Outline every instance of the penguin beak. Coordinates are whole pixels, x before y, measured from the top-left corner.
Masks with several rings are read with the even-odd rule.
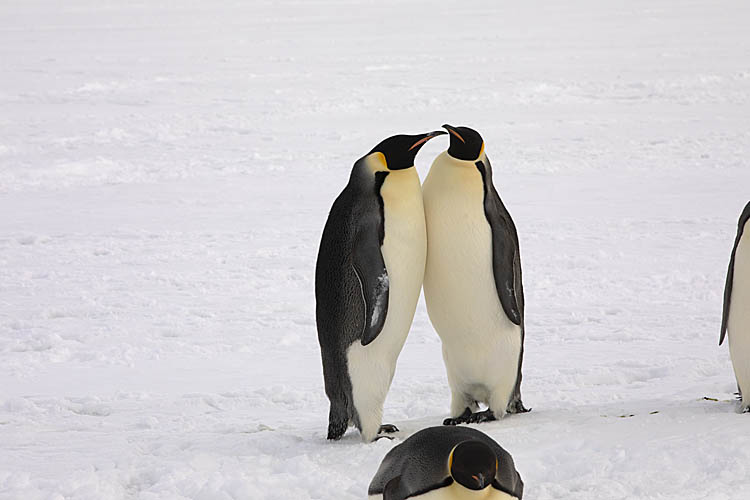
[[[477,490],[481,490],[485,488],[487,486],[486,479],[482,473],[477,473],[476,475],[472,475],[472,479],[474,479],[475,480],[478,487]]]
[[[456,130],[454,127],[448,124],[443,124],[442,127],[446,129],[450,134],[458,138],[461,142],[465,144],[466,141],[464,139]]]
[[[431,139],[440,135],[444,135],[447,133],[443,131],[433,131],[422,135],[409,149],[410,152],[416,148],[419,148]]]

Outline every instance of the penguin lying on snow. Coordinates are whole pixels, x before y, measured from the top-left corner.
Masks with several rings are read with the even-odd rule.
[[[494,420],[507,412],[516,413],[529,411],[523,406],[520,389],[524,334],[524,303],[519,244],[515,226],[492,183],[492,169],[485,152],[482,137],[472,128],[443,125],[450,133],[450,148],[436,158],[424,183],[423,192],[428,238],[428,248],[424,287],[424,293],[429,317],[442,342],[442,350],[452,395],[451,410],[452,416],[443,423],[448,424]],[[477,412],[479,401],[489,406],[486,411]]]
[[[426,254],[426,233],[420,181],[414,166],[415,155],[427,141],[446,132],[438,131],[419,135],[397,135],[384,140],[354,164],[348,184],[333,204],[323,232],[317,261],[315,286],[317,330],[321,351],[326,393],[330,401],[328,439],[339,439],[350,424],[355,424],[366,442],[374,440],[380,432],[394,432],[398,430],[394,425],[381,425],[383,404],[394,374],[396,363],[413,319],[423,280]]]
[[[422,500],[476,499],[499,500],[522,499],[524,485],[510,454],[484,433],[470,427],[431,427],[416,433],[394,448],[386,455],[368,489],[369,499],[396,500],[415,498]]]
[[[745,207],[739,219],[737,233],[729,264],[724,295],[723,312],[719,346],[723,343],[728,331],[730,354],[742,402],[741,407],[742,412],[750,412],[750,364],[750,223],[750,201]]]

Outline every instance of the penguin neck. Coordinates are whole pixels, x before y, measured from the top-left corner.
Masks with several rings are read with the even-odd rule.
[[[381,152],[375,152],[367,155],[363,158],[364,162],[366,166],[373,175],[378,172],[391,172],[387,167],[386,157]]]
[[[454,157],[449,154],[447,150],[438,156],[436,160],[440,160],[444,164],[457,168],[469,168],[476,169],[476,163],[484,158],[484,153],[480,154],[479,158],[472,160],[462,160]]]
[[[380,195],[386,204],[394,208],[406,205],[421,205],[421,186],[419,178],[415,168],[409,168],[407,169],[389,171],[380,189]],[[414,209],[417,210],[420,208],[415,206]]]
[[[421,198],[421,186],[418,175],[414,167],[404,169],[390,170],[387,167],[384,155],[378,152],[367,155],[363,160],[366,168],[373,177],[378,176],[385,176],[379,190],[379,194],[383,199],[385,203],[391,203],[395,206],[399,206],[404,202],[417,195]]]

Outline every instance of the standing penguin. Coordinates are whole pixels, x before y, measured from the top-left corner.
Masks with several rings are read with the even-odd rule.
[[[326,393],[330,401],[328,439],[339,439],[351,423],[358,428],[365,443],[374,440],[380,432],[394,432],[398,430],[394,425],[381,425],[383,404],[395,371],[396,361],[406,339],[415,311],[424,275],[426,251],[426,231],[420,181],[414,165],[416,153],[430,139],[445,132],[438,131],[419,135],[397,135],[384,140],[354,164],[348,184],[334,202],[323,232],[316,267],[316,320],[322,359]]]
[[[746,397],[750,392],[750,228],[748,224],[750,217],[750,201],[745,207],[739,219],[737,233],[729,264],[724,294],[723,312],[719,346],[723,343],[725,337],[729,331],[729,349],[741,399],[741,412],[750,412],[750,397]]]
[[[455,500],[469,499],[504,500],[522,499],[524,484],[509,453],[488,436],[478,430],[467,427],[430,427],[416,433],[394,448],[386,455],[368,489],[368,497],[372,500],[402,500],[406,499]]]
[[[428,238],[428,249],[424,288],[427,310],[432,323],[442,340],[442,350],[452,395],[451,418],[444,420],[446,425],[494,420],[507,412],[514,413],[527,412],[522,403],[520,389],[524,334],[524,304],[519,245],[515,226],[492,183],[492,171],[481,136],[472,128],[443,125],[450,134],[450,148],[436,158],[424,183],[423,191]],[[479,402],[487,403],[487,411],[477,412]]]

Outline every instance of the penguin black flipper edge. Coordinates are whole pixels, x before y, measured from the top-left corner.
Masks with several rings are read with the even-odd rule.
[[[727,274],[723,302],[723,308],[721,328],[719,343],[719,345],[722,345],[726,336],[729,313],[729,308],[731,300],[731,295],[733,283],[734,268],[736,248],[740,238],[740,236],[738,235],[732,252]]]
[[[510,320],[517,325],[522,325],[522,315],[517,298],[520,290],[516,289],[515,269],[520,266],[519,258],[516,254],[517,245],[508,245],[509,241],[518,241],[515,227],[492,182],[492,169],[488,158],[484,156],[483,160],[476,161],[476,167],[481,173],[484,186],[484,208],[486,217],[490,225],[492,235],[493,271],[497,293],[504,311]]]

